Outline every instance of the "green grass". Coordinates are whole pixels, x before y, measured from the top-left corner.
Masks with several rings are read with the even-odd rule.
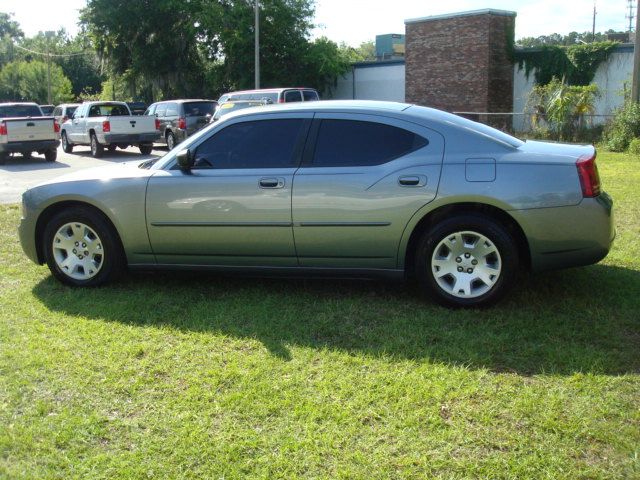
[[[18,206],[0,206],[0,477],[13,479],[264,478],[589,478],[640,478],[640,158],[601,153],[599,163],[605,188],[616,201],[618,237],[611,255],[599,265],[523,278],[508,298],[496,308],[480,311],[451,311],[419,298],[403,285],[368,282],[234,279],[205,275],[135,275],[107,288],[84,290],[68,289],[52,279],[46,268],[33,265],[23,255],[17,240]]]

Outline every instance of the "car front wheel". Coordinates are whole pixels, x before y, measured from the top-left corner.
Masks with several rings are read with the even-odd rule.
[[[104,149],[103,145],[101,145],[98,141],[97,136],[93,133],[92,133],[90,138],[91,146],[91,153],[94,158],[98,158],[102,157]]]
[[[61,140],[63,151],[66,153],[72,153],[73,149],[73,144],[71,144],[68,140],[67,134],[64,130],[61,135]]]
[[[435,225],[424,233],[419,242],[416,258],[416,273],[422,286],[430,292],[439,303],[449,306],[462,307],[479,307],[493,304],[503,297],[514,283],[518,268],[518,251],[514,240],[509,231],[502,225],[489,217],[468,214],[451,217]]]
[[[105,283],[117,277],[122,271],[124,267],[124,258],[118,238],[110,224],[100,213],[83,207],[76,207],[57,213],[46,225],[43,238],[43,248],[47,265],[54,276],[63,283],[73,286],[97,286]]]

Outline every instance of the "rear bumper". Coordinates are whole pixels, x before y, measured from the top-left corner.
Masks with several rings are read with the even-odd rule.
[[[151,144],[160,138],[160,132],[155,132],[153,133],[129,134],[112,134],[108,133],[104,134],[98,134],[98,141],[102,144],[128,144],[132,145],[145,144]]]
[[[54,140],[24,141],[18,142],[0,143],[0,153],[26,152],[29,151],[43,151],[51,149],[56,149],[60,143],[60,141],[56,139]]]
[[[523,229],[529,243],[532,270],[536,272],[554,269],[594,264],[603,259],[609,252],[615,237],[615,230],[612,199],[605,192],[595,198],[584,198],[580,204],[575,206],[512,211],[510,212]]]

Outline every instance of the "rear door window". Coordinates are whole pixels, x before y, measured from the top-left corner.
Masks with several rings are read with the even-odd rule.
[[[234,169],[275,168],[289,168],[298,165],[294,153],[304,123],[302,119],[273,119],[235,123],[217,132],[198,147],[195,153],[195,168]]]
[[[292,102],[298,102],[302,101],[302,95],[300,91],[298,90],[289,90],[284,92],[284,99],[285,103]]]
[[[363,121],[325,119],[320,122],[313,160],[313,167],[371,166],[383,164],[412,152],[427,145],[428,140],[410,131],[390,125],[375,122]]]
[[[179,108],[177,103],[168,103],[167,106],[165,116],[169,117],[178,116],[179,114]]]

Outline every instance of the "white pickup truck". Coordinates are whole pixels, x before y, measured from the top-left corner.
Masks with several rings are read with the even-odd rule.
[[[23,157],[29,158],[34,151],[44,155],[47,161],[52,162],[56,160],[57,156],[58,137],[59,127],[53,117],[44,117],[39,106],[34,103],[0,103],[0,164],[4,164],[11,153],[21,153]]]
[[[71,153],[75,145],[90,145],[93,157],[101,157],[105,147],[112,152],[117,147],[124,149],[131,145],[137,145],[144,156],[151,153],[154,141],[160,138],[159,122],[156,118],[149,116],[133,116],[125,102],[85,102],[76,109],[72,118],[66,121],[61,127],[61,139],[63,150],[67,153]]]

